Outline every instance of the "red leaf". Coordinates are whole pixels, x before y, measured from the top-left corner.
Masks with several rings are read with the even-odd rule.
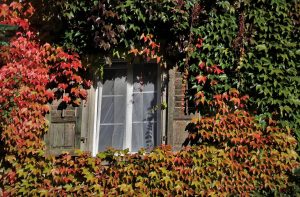
[[[161,57],[159,56],[155,59],[157,59],[157,64],[161,61]]]
[[[58,83],[58,88],[65,90],[68,86],[67,84],[60,83],[59,85]]]
[[[62,98],[63,102],[69,103],[71,100],[72,99],[68,96],[63,96],[63,100]]]
[[[201,48],[203,43],[203,39],[199,38],[198,38],[196,46],[197,48]]]
[[[218,74],[224,73],[224,70],[220,69],[217,65],[214,65],[210,68],[212,68],[214,73],[220,75]]]
[[[48,99],[48,100],[52,100],[54,97],[54,93],[52,91],[48,90],[44,92],[46,93],[45,94]]]
[[[139,52],[138,49],[132,48],[134,49],[132,49],[127,53],[131,54],[132,53],[136,56],[138,53]]]
[[[200,84],[201,83],[205,83],[207,79],[207,77],[206,76],[198,75],[196,78],[197,82]]]
[[[202,61],[199,65],[199,67],[201,70],[204,69],[205,65],[206,66],[205,62]]]
[[[85,89],[81,89],[79,94],[80,94],[81,97],[86,98],[87,96],[87,91]]]

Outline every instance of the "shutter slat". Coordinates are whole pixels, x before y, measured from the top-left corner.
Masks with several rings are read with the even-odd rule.
[[[70,153],[70,154],[74,154],[75,149],[80,148],[80,117],[78,112],[78,108],[68,106],[66,110],[57,110],[57,105],[56,103],[51,106],[51,112],[49,116],[50,125],[48,133],[45,137],[45,141],[47,142],[46,152],[49,154],[56,155],[60,154],[66,151]]]

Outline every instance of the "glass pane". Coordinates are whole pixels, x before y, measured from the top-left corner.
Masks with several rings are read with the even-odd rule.
[[[124,125],[101,125],[100,128],[99,145],[99,151],[103,151],[107,149],[108,147],[112,147],[117,149],[121,149],[123,148],[123,144],[124,132],[125,128]]]
[[[157,65],[153,64],[143,64],[141,65],[134,65],[133,76],[133,92],[156,91],[157,87]]]
[[[155,141],[157,133],[157,123],[156,125],[157,117],[157,65],[153,64],[146,64],[144,65],[135,65],[133,72],[133,104],[132,121],[133,119],[132,128],[132,151],[136,152],[137,151],[142,148],[150,149],[157,145],[156,141]]]
[[[99,151],[104,151],[106,148],[111,147],[118,149],[122,149],[125,130],[126,103],[127,73],[127,69],[121,68],[117,69],[104,69],[104,76],[102,88],[101,108],[100,123],[99,146]]]
[[[146,122],[142,123],[133,123],[132,132],[132,151],[135,152],[136,152],[142,148],[151,149],[158,144],[157,143],[155,139],[156,139],[157,129],[157,124],[154,122]]]
[[[139,121],[143,121],[143,106],[142,108],[143,104],[143,94],[133,94],[133,119],[132,117],[133,122]]]
[[[126,105],[126,101],[125,96],[102,96],[101,111],[101,120],[100,124],[105,123],[124,123],[125,119]]]
[[[143,123],[133,123],[132,126],[132,151],[135,152],[136,152],[143,147],[144,147],[145,142],[144,141],[143,127]]]
[[[126,74],[127,76],[127,70],[125,69],[105,69],[104,71],[104,75],[102,91],[102,95],[126,95],[126,83],[127,79]]]
[[[144,114],[143,115],[144,121],[156,121],[157,117],[156,118],[157,112],[157,98],[156,93],[143,93],[143,110]]]
[[[155,93],[146,93],[140,92],[142,93],[134,93],[133,96],[133,122],[140,121],[156,121],[157,117],[157,94]]]
[[[144,133],[145,141],[145,145],[143,145],[147,148],[148,148],[152,149],[156,144],[157,146],[156,140],[155,142],[157,131],[157,124],[154,122],[147,122],[143,124]]]

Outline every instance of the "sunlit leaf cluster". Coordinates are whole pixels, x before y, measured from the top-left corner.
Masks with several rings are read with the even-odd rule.
[[[0,24],[19,26],[18,32],[9,40],[9,45],[1,47],[0,60],[1,58],[0,71],[0,145],[1,155],[0,160],[1,172],[0,176],[1,182],[0,187],[5,191],[1,195],[6,196],[6,187],[10,187],[8,195],[14,195],[16,188],[19,188],[18,195],[32,188],[35,192],[43,182],[39,182],[43,177],[45,173],[44,168],[51,164],[44,157],[44,147],[43,136],[48,129],[49,123],[46,118],[46,114],[49,113],[49,101],[62,99],[61,104],[67,104],[80,105],[80,99],[87,97],[86,89],[89,85],[88,81],[81,78],[84,70],[77,55],[71,55],[63,52],[61,48],[53,47],[48,44],[42,45],[37,41],[35,33],[29,30],[29,24],[27,19],[22,17],[24,10],[29,13],[33,12],[32,7],[21,3],[14,2],[10,4],[1,3]]]
[[[183,73],[183,82],[189,87],[185,89],[187,98],[192,100],[196,92],[205,91],[207,98],[211,98],[215,94],[221,94],[232,88],[237,88],[241,93],[251,96],[248,110],[264,117],[272,117],[287,125],[292,126],[299,140],[299,123],[300,119],[299,112],[299,40],[299,18],[300,8],[298,0],[246,1],[237,0],[231,1],[182,0],[144,1],[135,0],[117,1],[98,0],[92,1],[73,0],[60,2],[54,1],[48,6],[39,6],[41,11],[38,15],[48,19],[36,25],[43,26],[55,21],[64,28],[58,30],[57,37],[66,37],[60,42],[68,48],[78,51],[82,54],[97,53],[100,59],[105,59],[110,64],[109,58],[114,56],[118,58],[128,58],[128,52],[134,49],[142,51],[146,44],[140,40],[140,35],[153,35],[152,40],[160,46],[158,56],[162,56],[165,64],[169,66],[179,65]],[[209,73],[198,66],[202,63],[208,66],[216,66],[224,72]],[[207,88],[198,83],[204,80],[203,75],[213,82],[220,81],[212,88]]]
[[[29,30],[28,16],[34,14],[32,6],[24,1],[20,2],[8,0],[0,4],[0,25],[19,26],[18,33],[11,38],[8,46],[1,47],[0,78],[0,155],[0,195],[9,196],[120,196],[224,196],[237,195],[248,196],[256,192],[264,194],[275,194],[282,193],[295,195],[296,187],[291,180],[294,176],[293,172],[299,165],[299,157],[295,151],[297,144],[294,134],[299,135],[299,44],[297,39],[299,35],[299,4],[295,1],[276,0],[242,1],[209,1],[183,0],[141,1],[135,0],[117,1],[113,0],[89,1],[30,1],[39,8],[30,20],[38,27],[42,27],[40,21],[51,26],[51,32],[56,31],[55,41],[60,41],[67,49],[79,52],[82,58],[87,53],[97,53],[110,64],[110,57],[126,58],[130,57],[156,61],[163,65],[177,65],[182,71],[186,97],[193,102],[194,110],[199,113],[199,118],[192,120],[186,145],[193,145],[178,152],[172,152],[170,147],[159,147],[149,152],[141,151],[135,154],[130,154],[126,151],[108,150],[92,158],[89,153],[78,152],[76,158],[66,153],[56,158],[44,155],[44,147],[43,136],[47,130],[48,124],[45,116],[49,111],[48,102],[61,99],[62,108],[69,104],[78,106],[81,99],[86,98],[86,90],[91,84],[83,78],[84,70],[78,55],[66,53],[62,48],[40,43],[37,39],[37,34]],[[40,37],[45,40],[51,36],[45,34],[41,28]]]

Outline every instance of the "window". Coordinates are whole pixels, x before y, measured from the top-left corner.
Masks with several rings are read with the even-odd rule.
[[[160,83],[159,68],[156,64],[142,64],[130,65],[118,63],[104,69],[104,75],[103,80],[100,84],[98,90],[97,106],[96,127],[94,146],[93,153],[103,151],[108,147],[113,147],[119,149],[124,149],[128,148],[131,152],[136,152],[141,148],[151,149],[161,143],[160,126],[160,110],[156,107],[160,105],[160,90],[159,85]]]

